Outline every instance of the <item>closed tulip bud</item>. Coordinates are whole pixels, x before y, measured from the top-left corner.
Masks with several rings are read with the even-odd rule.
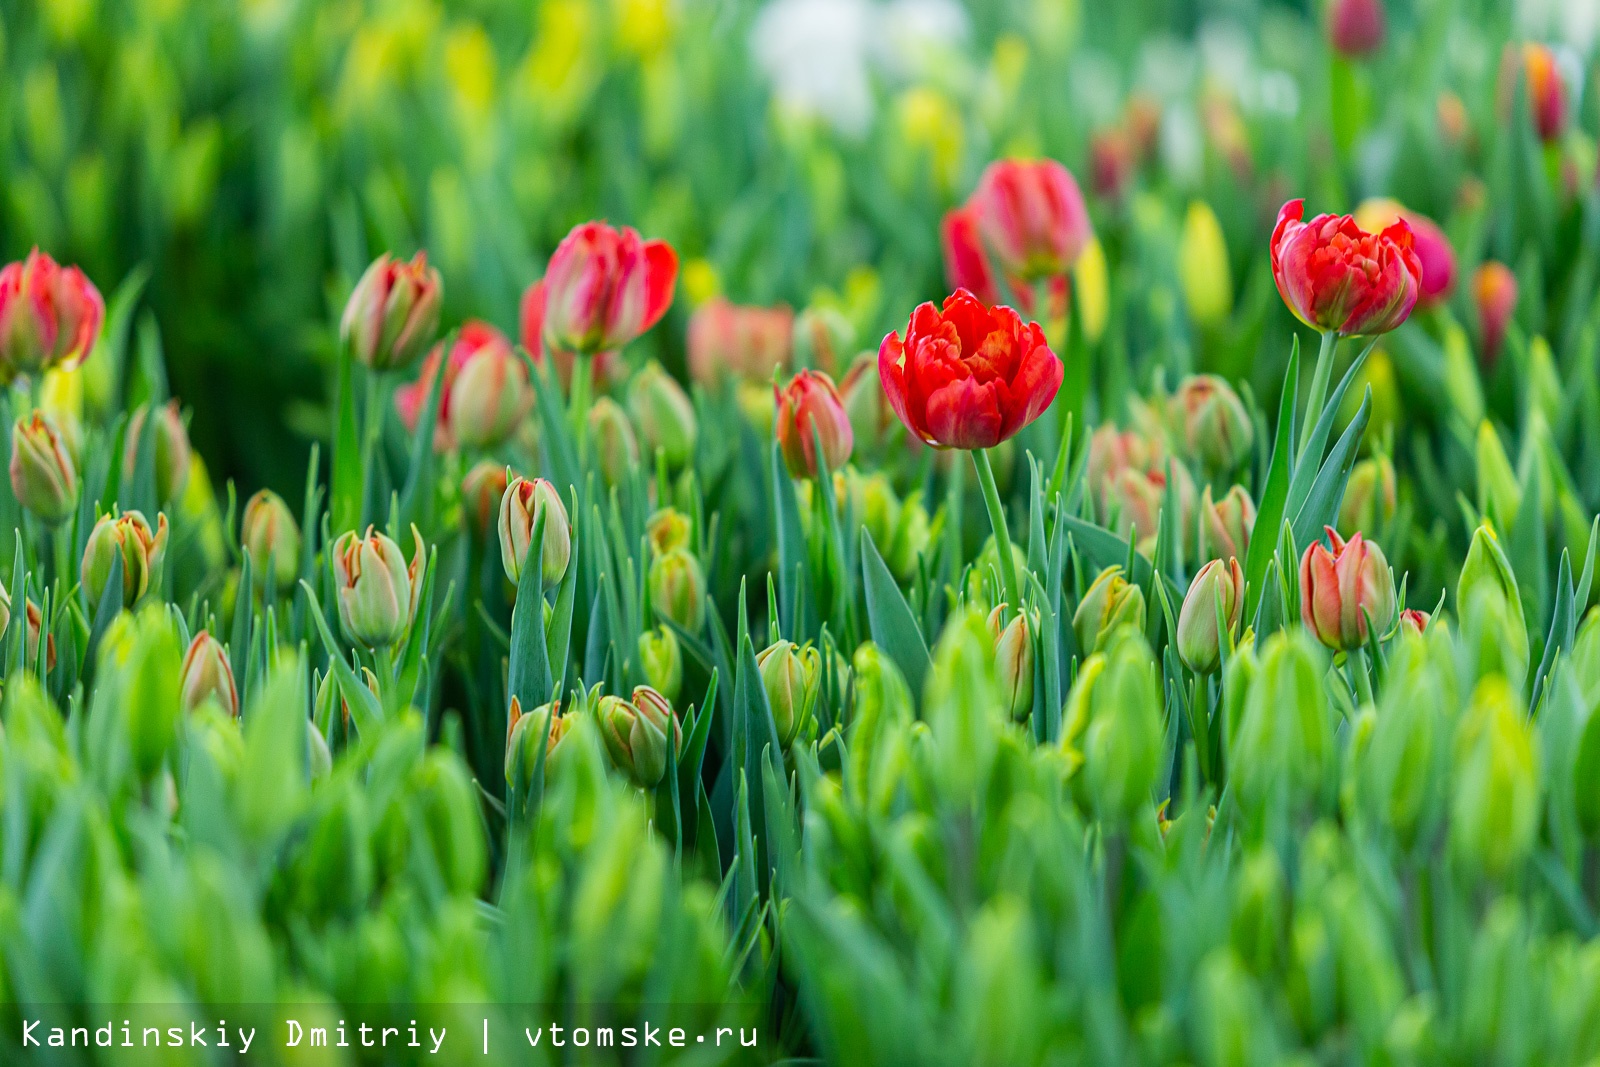
[[[415,615],[420,588],[420,569],[425,563],[426,550],[419,533],[412,527],[415,550],[409,566],[395,541],[369,526],[364,537],[349,531],[336,540],[331,550],[340,619],[347,637],[368,648],[387,648],[402,641]]]
[[[1542,44],[1529,42],[1519,45],[1508,42],[1503,53],[1498,86],[1498,108],[1503,121],[1510,120],[1520,83],[1534,131],[1542,142],[1551,143],[1560,138],[1567,124],[1569,105],[1569,94],[1565,78],[1554,53]]]
[[[1024,722],[1032,712],[1034,692],[1034,651],[1032,634],[1026,611],[1019,611],[1008,623],[1004,622],[1005,605],[999,605],[989,615],[988,624],[995,641],[996,670],[1009,716],[1013,721]]]
[[[1191,539],[1196,493],[1192,476],[1181,462],[1173,461],[1158,470],[1124,469],[1110,481],[1107,487],[1107,515],[1114,530],[1122,537],[1137,535],[1137,548],[1146,552],[1155,542],[1162,513],[1168,507],[1168,469],[1171,473],[1173,491],[1178,513],[1173,520],[1180,542],[1187,544]]]
[[[45,635],[45,626],[42,612],[38,604],[29,598],[24,604],[24,622],[26,626],[24,648],[27,669],[32,671],[38,663],[40,638]],[[53,633],[46,635],[45,668],[47,673],[54,670],[57,659],[56,644]]]
[[[692,634],[699,634],[704,622],[706,581],[698,559],[684,548],[677,548],[658,555],[649,568],[647,579],[648,592],[655,611]]]
[[[663,625],[641,634],[638,639],[638,651],[642,671],[648,684],[671,700],[676,700],[681,689],[683,668],[680,643],[671,629]]]
[[[787,749],[811,717],[820,688],[821,657],[816,648],[809,645],[799,647],[790,641],[780,640],[764,649],[757,657],[757,664],[780,744]]]
[[[54,421],[37,409],[30,416],[17,419],[11,437],[12,453],[9,466],[10,484],[19,503],[43,523],[55,527],[72,513],[77,499],[78,481],[75,463]]]
[[[1030,282],[1063,274],[1075,263],[1093,231],[1079,187],[1067,169],[1054,160],[1006,159],[988,165],[968,203],[984,245],[994,253],[1006,274]]]
[[[1521,685],[1529,664],[1529,640],[1525,617],[1515,574],[1492,526],[1484,523],[1476,530],[1460,574],[1455,600],[1463,625],[1463,648],[1476,649],[1478,656],[1478,676],[1496,672],[1505,674],[1516,685]]]
[[[1319,541],[1311,544],[1303,554],[1300,567],[1300,588],[1302,619],[1308,631],[1329,648],[1346,651],[1362,647],[1367,643],[1369,622],[1379,635],[1386,633],[1394,620],[1396,605],[1393,577],[1381,548],[1356,532],[1347,543],[1332,527],[1324,527],[1332,552]]]
[[[793,325],[793,349],[795,366],[820,370],[832,375],[839,373],[856,350],[857,340],[855,326],[839,311],[831,307],[809,306],[795,318]]]
[[[1082,766],[1077,778],[1079,796],[1103,821],[1123,822],[1149,801],[1159,770],[1162,743],[1161,686],[1155,660],[1141,633],[1125,630],[1105,651],[1092,654],[1084,663],[1068,697],[1064,716],[1062,742],[1071,763]]]
[[[512,585],[519,585],[523,569],[527,562],[535,525],[542,513],[544,520],[540,558],[542,584],[547,588],[557,586],[566,574],[571,558],[571,527],[566,510],[553,485],[543,478],[530,480],[516,476],[509,483],[501,499],[497,527],[504,570]]]
[[[154,532],[140,511],[130,511],[117,515],[100,516],[87,540],[81,568],[81,579],[91,607],[98,606],[108,582],[114,559],[119,553],[122,557],[123,607],[130,608],[150,589],[160,584],[168,533],[168,525],[164,514],[159,514]]]
[[[1165,468],[1165,451],[1159,436],[1135,430],[1122,431],[1110,424],[1098,427],[1091,436],[1087,472],[1087,481],[1102,512],[1106,510],[1110,486],[1124,470],[1144,471]]]
[[[637,468],[641,458],[638,440],[625,411],[615,400],[602,395],[590,408],[587,419],[589,437],[596,464],[606,484],[612,486],[621,484],[629,472]]]
[[[1124,130],[1112,128],[1097,132],[1091,138],[1089,147],[1091,188],[1098,197],[1108,200],[1120,200],[1136,171],[1136,158],[1131,140]]]
[[[674,468],[682,467],[692,459],[698,438],[698,426],[693,404],[680,385],[652,359],[636,376],[628,388],[627,407],[644,445],[647,462],[659,450],[664,453],[668,466]]]
[[[1473,277],[1472,294],[1477,314],[1479,349],[1479,359],[1484,368],[1492,370],[1498,361],[1509,324],[1518,302],[1518,284],[1515,276],[1505,264],[1488,260],[1478,268]]]
[[[776,408],[775,433],[787,468],[792,478],[816,477],[819,471],[818,442],[821,448],[821,458],[829,470],[838,471],[849,459],[853,445],[852,429],[840,397],[831,379],[821,371],[802,370],[781,391],[774,386]]]
[[[605,748],[616,767],[641,789],[653,789],[663,779],[667,768],[669,743],[675,752],[681,750],[682,738],[681,728],[669,702],[659,693],[647,686],[635,688],[630,701],[612,695],[602,697],[597,708],[597,715]]]
[[[499,510],[511,477],[506,465],[486,458],[474,464],[463,477],[460,492],[463,512],[469,528],[475,536],[483,537],[498,520]]]
[[[886,446],[888,435],[897,421],[882,385],[875,355],[863,352],[853,361],[840,386],[841,399],[852,430],[852,438],[857,448],[876,452]],[[913,447],[921,447],[921,440],[912,436],[909,440]]]
[[[176,400],[157,408],[153,425],[153,466],[156,496],[163,505],[175,500],[184,488],[191,469],[191,449],[188,436]],[[145,426],[149,413],[149,405],[142,405],[133,412],[126,427],[123,463],[123,477],[125,485],[135,476],[140,450],[145,447]]]
[[[1231,697],[1227,728],[1227,759],[1230,787],[1236,787],[1247,811],[1264,816],[1267,806],[1287,802],[1293,811],[1319,794],[1335,751],[1332,727],[1323,680],[1327,661],[1305,634],[1281,630],[1268,639],[1259,657],[1237,657],[1229,662],[1229,685],[1247,690]],[[1235,677],[1234,664],[1241,666]]]
[[[488,342],[471,348],[455,374],[447,410],[441,403],[440,419],[457,445],[489,449],[509,438],[532,408],[534,396],[526,365],[497,330]]]
[[[1210,488],[1208,484],[1202,495],[1201,507],[1200,542],[1198,559],[1208,561],[1217,559],[1246,558],[1256,516],[1256,508],[1247,491],[1241,485],[1233,485],[1220,501],[1213,503]]]
[[[688,517],[675,508],[669,506],[660,508],[651,514],[646,522],[646,535],[653,557],[677,550],[691,548],[692,525]]]
[[[1426,838],[1424,831],[1442,814],[1451,722],[1456,708],[1456,675],[1449,645],[1417,639],[1402,641],[1390,662],[1371,733],[1347,780],[1359,797],[1356,813],[1391,831],[1405,849]]]
[[[1541,811],[1539,742],[1517,695],[1503,676],[1488,676],[1481,681],[1457,727],[1454,748],[1453,790],[1450,805],[1450,843],[1452,853],[1464,866],[1495,880],[1519,868],[1531,851],[1537,837]]]
[[[1387,455],[1379,454],[1374,457],[1360,461],[1351,471],[1339,509],[1338,527],[1349,534],[1360,532],[1369,536],[1382,532],[1393,519],[1396,509],[1396,476],[1392,462]]]
[[[427,354],[417,380],[394,390],[394,402],[397,414],[409,433],[416,433],[438,376],[442,373],[433,441],[435,452],[446,452],[461,443],[499,443],[516,428],[531,402],[525,368],[513,353],[509,339],[496,327],[480,320],[467,320],[455,334],[448,346],[442,341]],[[459,421],[468,438],[459,442],[454,432],[459,422],[455,415],[457,389],[465,369],[479,363],[467,414]],[[508,383],[504,397],[495,395],[497,367],[506,371]],[[486,426],[469,425],[474,418],[486,421]],[[497,407],[503,399],[508,406],[504,412]],[[518,367],[509,370],[512,360]],[[513,418],[512,409],[521,409]]]
[[[1344,57],[1353,59],[1365,57],[1377,51],[1382,45],[1385,34],[1385,18],[1382,0],[1332,0],[1328,7],[1327,32],[1330,45]]]
[[[1249,414],[1235,391],[1224,379],[1213,375],[1193,375],[1185,379],[1170,401],[1172,421],[1188,456],[1200,462],[1206,469],[1225,473],[1233,470],[1249,455],[1253,442],[1254,429]]]
[[[1422,635],[1426,630],[1431,619],[1430,614],[1418,609],[1406,609],[1400,613],[1400,629],[1403,634]]]
[[[671,304],[677,276],[677,256],[669,244],[659,240],[644,241],[632,227],[615,228],[593,220],[573,228],[550,257],[544,280],[545,296],[543,335],[547,348],[593,354],[620,349],[657,323]]]
[[[55,367],[72,368],[85,360],[95,344],[106,311],[100,293],[77,267],[60,267],[51,257],[34,248],[24,261],[10,263],[0,270],[0,384],[19,374],[35,375]]]
[[[1231,926],[1231,940],[1237,952],[1258,973],[1270,973],[1284,950],[1289,917],[1285,879],[1277,854],[1272,848],[1262,848],[1244,857],[1233,889],[1234,899]]]
[[[1180,657],[1190,670],[1203,675],[1215,672],[1220,664],[1220,651],[1224,637],[1218,630],[1219,615],[1230,635],[1240,622],[1244,599],[1244,574],[1236,558],[1230,558],[1225,564],[1221,559],[1209,561],[1191,582],[1181,608],[1177,626],[1177,641]]]
[[[425,252],[419,251],[409,263],[383,253],[368,267],[350,295],[341,322],[341,339],[356,360],[375,371],[407,367],[432,341],[438,325],[442,288],[439,272],[427,264]]]
[[[186,651],[181,665],[180,682],[183,705],[186,711],[192,712],[209,700],[214,700],[220,708],[236,718],[239,713],[239,700],[233,672],[226,650],[208,631],[202,630],[196,635]]]
[[[687,341],[689,374],[693,381],[707,387],[717,386],[725,379],[754,381],[763,384],[770,382],[775,371],[789,365],[794,316],[788,307],[769,308],[735,305],[721,297],[715,297],[696,309],[690,318]]]
[[[1213,329],[1225,323],[1232,312],[1233,296],[1228,254],[1221,224],[1212,208],[1205,201],[1195,200],[1189,204],[1180,240],[1178,254],[1179,279],[1189,317],[1203,329]]]
[[[1102,570],[1085,593],[1073,617],[1073,627],[1081,655],[1101,650],[1118,629],[1127,626],[1142,632],[1145,624],[1146,606],[1143,593],[1139,586],[1127,580],[1120,565],[1113,565]]]
[[[293,585],[299,572],[301,549],[301,532],[293,515],[282,498],[270,490],[263,489],[253,495],[244,508],[241,527],[241,544],[248,550],[257,573],[269,576],[280,592]]]
[[[517,696],[513,696],[508,715],[508,727],[504,763],[508,787],[531,782],[542,748],[547,781],[557,763],[559,744],[572,726],[573,716],[560,714],[560,702],[543,705],[524,714]]]

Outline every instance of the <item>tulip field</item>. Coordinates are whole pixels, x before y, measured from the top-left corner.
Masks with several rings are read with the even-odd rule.
[[[0,4],[0,698],[0,1064],[279,1064],[1580,1065],[1600,1064],[1600,581],[1600,4],[1589,0],[338,0],[41,0]]]

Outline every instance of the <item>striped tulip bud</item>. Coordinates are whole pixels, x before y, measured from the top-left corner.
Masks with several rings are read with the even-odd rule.
[[[486,342],[471,348],[455,374],[447,410],[441,410],[441,419],[447,427],[451,439],[458,445],[488,449],[497,446],[511,436],[532,408],[534,396],[526,364],[512,349],[507,338],[495,331]]]
[[[602,696],[596,710],[605,747],[615,766],[641,789],[653,788],[662,781],[667,769],[669,743],[675,753],[682,750],[682,729],[668,700],[648,685],[634,688],[631,701],[613,696]]]
[[[226,650],[208,631],[202,630],[196,635],[185,653],[180,670],[180,682],[183,705],[186,711],[194,711],[207,701],[212,700],[231,716],[237,717],[239,713],[239,700],[233,672]]]
[[[616,229],[603,222],[593,221],[576,226],[560,243],[549,261],[544,279],[545,307],[542,326],[545,344],[549,349],[593,354],[620,349],[657,323],[671,304],[678,271],[677,254],[664,240],[643,240],[633,228]]]
[[[674,632],[664,624],[640,635],[638,639],[638,651],[642,671],[648,684],[671,700],[676,700],[681,689],[683,668],[681,646]]]
[[[292,513],[282,498],[270,490],[263,489],[253,495],[244,507],[241,530],[241,542],[250,554],[253,566],[262,574],[268,575],[280,592],[293,584],[299,572],[302,542],[300,529]]]
[[[500,505],[512,476],[504,464],[485,459],[474,464],[463,477],[460,490],[462,507],[469,529],[478,537],[486,536],[492,524],[497,523]]]
[[[660,508],[649,516],[646,523],[647,539],[654,557],[676,550],[690,548],[693,527],[687,516],[675,508],[669,506]]]
[[[1351,534],[1360,532],[1369,536],[1382,532],[1393,518],[1396,510],[1396,476],[1392,462],[1387,455],[1380,454],[1356,464],[1350,475],[1340,507],[1338,522],[1339,528]]]
[[[156,409],[153,425],[153,469],[157,499],[164,505],[178,498],[184,488],[191,470],[191,445],[177,402],[173,400]],[[132,480],[136,472],[141,448],[145,447],[146,423],[150,416],[150,406],[142,405],[133,412],[126,427],[123,464],[124,483]]]
[[[438,271],[428,266],[425,253],[419,251],[409,263],[383,253],[368,267],[350,295],[341,322],[341,338],[357,361],[374,370],[398,369],[409,365],[430,343],[438,326],[442,285]]]
[[[1244,574],[1236,558],[1231,558],[1225,563],[1220,559],[1209,561],[1193,579],[1182,605],[1177,625],[1177,641],[1179,653],[1185,665],[1198,674],[1211,674],[1218,669],[1224,635],[1219,629],[1219,617],[1230,635],[1238,625],[1243,612],[1244,592]]]
[[[1199,552],[1198,559],[1207,561],[1217,559],[1246,558],[1250,539],[1256,517],[1256,508],[1248,493],[1242,486],[1233,485],[1220,501],[1212,502],[1211,488],[1208,484],[1202,495]]]
[[[637,437],[625,411],[616,401],[605,395],[594,402],[587,415],[588,432],[596,464],[607,486],[621,485],[630,470],[636,469],[640,462],[640,449]]]
[[[664,454],[668,466],[674,468],[683,467],[693,457],[698,437],[698,425],[693,404],[683,388],[653,359],[635,377],[627,391],[627,407],[647,453],[646,460],[652,459],[658,449]]]
[[[677,548],[658,555],[650,566],[647,577],[647,587],[654,610],[691,634],[699,634],[704,622],[706,583],[703,571],[696,557],[684,548]]]
[[[1034,699],[1034,646],[1029,620],[1026,611],[1020,611],[1007,623],[1002,621],[1006,605],[999,605],[988,616],[988,625],[995,642],[996,671],[1003,693],[1008,714],[1013,721],[1024,722],[1032,712]]]
[[[1369,623],[1380,634],[1386,633],[1395,618],[1396,600],[1392,574],[1380,547],[1356,532],[1347,543],[1332,527],[1324,527],[1331,549],[1316,541],[1303,554],[1300,567],[1300,587],[1302,619],[1308,631],[1329,648],[1340,650],[1358,649],[1367,643]]]
[[[1127,625],[1140,632],[1144,629],[1146,606],[1143,593],[1139,586],[1127,580],[1120,564],[1103,569],[1085,593],[1073,617],[1073,627],[1081,655],[1102,650],[1116,631]]]
[[[425,547],[418,531],[413,527],[415,550],[409,566],[395,541],[369,526],[364,537],[348,531],[333,544],[332,555],[339,614],[345,633],[353,641],[370,648],[387,648],[402,641],[415,615],[420,588],[420,571],[425,562]]]
[[[785,749],[792,743],[812,714],[819,691],[821,658],[817,649],[809,645],[802,647],[784,639],[765,648],[757,657],[758,667],[780,743]]]
[[[571,558],[571,530],[567,512],[553,485],[542,477],[530,480],[517,476],[509,482],[501,500],[497,526],[504,570],[512,585],[519,585],[523,569],[527,564],[535,525],[540,515],[545,515],[540,550],[541,580],[546,589],[558,585],[566,574]]]
[[[39,520],[50,526],[58,525],[70,515],[76,503],[78,488],[76,465],[55,422],[38,409],[32,415],[17,420],[12,431],[12,453],[9,466],[10,481],[16,500]]]
[[[106,311],[99,291],[77,267],[60,267],[50,256],[34,248],[24,261],[10,263],[0,270],[0,384],[19,374],[34,375],[58,366],[69,370],[86,359],[95,343]]]
[[[1184,380],[1170,401],[1172,422],[1188,456],[1196,460],[1209,471],[1232,472],[1249,454],[1253,443],[1254,429],[1249,415],[1238,395],[1224,379],[1214,375],[1192,375]]]
[[[821,457],[830,471],[837,471],[848,461],[853,447],[853,431],[839,394],[830,377],[822,371],[802,370],[781,391],[774,386],[776,407],[775,432],[787,468],[792,478],[816,477],[820,467],[817,452],[820,443]]]
[[[158,523],[154,532],[140,511],[129,511],[124,513],[100,516],[87,541],[81,568],[81,578],[90,606],[97,606],[105,592],[115,557],[120,554],[122,561],[122,605],[129,609],[150,589],[160,584],[169,527],[164,514],[158,514]]]
[[[542,748],[547,779],[556,763],[558,747],[573,723],[573,716],[560,714],[560,702],[543,705],[524,714],[518,697],[513,695],[508,714],[507,740],[504,759],[507,785],[531,782]]]

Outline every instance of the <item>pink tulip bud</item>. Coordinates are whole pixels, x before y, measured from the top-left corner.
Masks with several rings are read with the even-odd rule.
[[[1330,526],[1324,529],[1332,551],[1319,541],[1309,545],[1302,557],[1300,568],[1301,613],[1305,627],[1325,645],[1336,650],[1348,650],[1365,646],[1368,636],[1368,618],[1379,633],[1386,632],[1394,619],[1396,602],[1393,578],[1381,548],[1356,532],[1347,543]]]
[[[774,387],[777,409],[775,425],[777,438],[789,472],[794,477],[815,477],[819,469],[817,446],[820,441],[823,457],[830,471],[837,471],[848,461],[853,447],[853,431],[839,395],[831,379],[821,371],[801,370],[782,391]]]
[[[91,352],[106,312],[100,293],[77,267],[60,267],[51,257],[35,248],[24,261],[10,263],[0,270],[0,384],[19,374],[34,375],[55,367],[67,369],[78,365]]]
[[[546,300],[542,334],[548,348],[591,354],[619,349],[660,321],[671,302],[677,274],[677,256],[669,244],[659,240],[644,241],[633,228],[616,229],[599,221],[578,225],[564,238],[551,257],[545,277]]]
[[[1386,21],[1382,0],[1332,0],[1328,8],[1327,31],[1329,42],[1336,51],[1348,58],[1361,58],[1376,52],[1381,46],[1385,37]]]
[[[457,374],[451,390],[451,401],[446,422],[450,436],[459,447],[492,448],[506,440],[532,409],[534,396],[526,365],[513,351],[504,336],[495,331],[468,352]]]
[[[156,409],[153,427],[153,470],[157,499],[163,505],[175,500],[185,487],[190,473],[192,451],[186,428],[176,400],[172,400]],[[123,483],[129,482],[135,477],[140,450],[145,447],[146,423],[150,413],[149,405],[141,405],[132,414],[126,427],[123,461]]]
[[[1400,613],[1400,627],[1402,632],[1419,635],[1425,632],[1432,618],[1429,613],[1416,609],[1407,609]]]
[[[1078,184],[1064,166],[1053,160],[1006,159],[988,165],[968,203],[982,241],[998,259],[1006,273],[1030,282],[1065,274],[1078,259],[1093,232]]]
[[[356,360],[377,371],[408,366],[431,342],[438,325],[442,290],[439,272],[427,265],[426,254],[420,250],[409,263],[383,253],[368,267],[350,295],[341,322],[341,338]]]
[[[507,436],[532,404],[531,386],[504,333],[482,320],[469,320],[458,330],[446,356],[443,342],[435,346],[424,361],[418,380],[395,390],[394,399],[397,412],[409,432],[415,433],[433,386],[435,376],[443,371],[434,439],[434,450],[445,453],[462,443],[455,435],[456,424],[453,414],[458,382],[469,363],[483,355],[489,361],[474,374],[468,414],[460,427],[469,434],[468,444],[480,443],[486,433]],[[493,387],[496,380],[505,382],[507,396],[497,396]],[[471,425],[472,416],[489,425]]]

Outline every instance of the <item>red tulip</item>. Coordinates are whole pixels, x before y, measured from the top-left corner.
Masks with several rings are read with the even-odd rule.
[[[1478,315],[1481,363],[1487,368],[1492,368],[1498,360],[1507,329],[1518,300],[1518,284],[1515,276],[1505,264],[1495,261],[1486,261],[1476,270],[1473,281],[1473,295]]]
[[[664,240],[644,241],[633,228],[616,229],[597,220],[576,226],[562,241],[550,259],[545,278],[546,300],[543,329],[544,341],[551,350],[593,354],[619,349],[659,322],[672,300],[677,272],[677,255]]]
[[[1332,552],[1319,541],[1308,546],[1300,563],[1300,587],[1302,622],[1324,645],[1334,649],[1350,650],[1367,644],[1368,618],[1380,633],[1387,630],[1394,617],[1396,602],[1393,578],[1381,548],[1356,533],[1347,543],[1330,527],[1324,527]]]
[[[1419,307],[1434,306],[1448,298],[1456,281],[1456,264],[1453,248],[1441,228],[1429,218],[1406,208],[1394,199],[1376,198],[1362,202],[1353,216],[1360,227],[1370,233],[1382,232],[1398,221],[1404,221],[1412,232],[1413,244],[1422,268],[1420,293],[1417,302]]]
[[[1063,378],[1062,364],[1047,344],[1038,323],[1025,322],[1010,307],[987,307],[967,290],[957,289],[939,308],[928,301],[913,311],[903,342],[898,332],[886,335],[879,349],[879,372],[889,402],[904,424],[923,441],[941,448],[987,449],[1007,439],[1036,418],[1053,401]]]
[[[1382,45],[1385,34],[1385,13],[1381,0],[1333,0],[1328,9],[1327,30],[1330,43],[1335,50],[1347,57],[1356,58],[1372,54]]]
[[[522,346],[536,363],[542,365],[547,358],[553,362],[563,389],[569,391],[576,357],[571,351],[551,347],[544,342],[543,331],[546,307],[546,284],[543,278],[527,287],[522,296],[519,307],[519,339]],[[600,352],[594,354],[591,372],[591,383],[610,379],[614,370],[613,352]]]
[[[823,372],[803,369],[780,391],[775,385],[776,407],[775,432],[789,472],[794,477],[814,477],[818,475],[817,446],[819,440],[828,470],[837,471],[848,461],[853,447],[853,431],[839,394],[831,378]]]
[[[986,168],[968,204],[984,245],[992,251],[1008,274],[1030,282],[1067,273],[1091,237],[1091,226],[1081,192],[1069,171],[1055,160],[1008,160],[994,162]]]
[[[1518,81],[1522,82],[1534,128],[1541,141],[1550,142],[1558,138],[1566,126],[1569,100],[1567,85],[1552,51],[1543,45],[1530,42],[1520,46],[1508,44],[1503,54],[1498,87],[1498,103],[1502,119],[1509,120],[1515,97]]]
[[[996,281],[997,276],[984,250],[974,211],[968,206],[947,212],[941,224],[941,244],[944,258],[946,279],[952,290],[966,289],[983,302],[991,305],[1004,302]],[[1020,277],[1007,277],[1007,287],[1011,299],[1022,314],[1031,317],[1037,313],[1034,288]],[[1053,320],[1066,315],[1068,291],[1065,274],[1047,278],[1048,306],[1045,313]]]
[[[1388,332],[1405,321],[1421,292],[1422,268],[1409,227],[1402,219],[1376,235],[1364,231],[1351,216],[1318,215],[1308,223],[1302,222],[1304,200],[1294,198],[1282,207],[1271,240],[1271,266],[1281,297],[1299,319],[1316,330],[1347,335],[1368,335]]]
[[[1136,163],[1136,150],[1130,135],[1118,128],[1099,132],[1090,141],[1090,168],[1092,188],[1098,196],[1111,200],[1120,199],[1133,174]]]
[[[693,380],[704,385],[715,385],[724,375],[765,384],[772,379],[774,371],[789,366],[795,316],[787,306],[765,307],[736,305],[718,296],[695,310],[688,326],[688,369]]]
[[[442,286],[438,271],[427,264],[425,252],[419,251],[411,261],[398,260],[384,252],[364,272],[348,299],[341,323],[341,340],[350,347],[353,356],[367,367],[380,370],[408,366],[432,340],[438,325]]]
[[[443,360],[444,378],[441,388],[434,442],[435,451],[447,451],[458,443],[450,428],[454,385],[465,365],[482,351],[497,361],[515,360],[509,341],[497,328],[480,320],[468,320],[458,332],[445,359],[442,341],[425,358],[418,381],[395,390],[395,407],[408,432],[414,433]]]
[[[33,374],[55,367],[72,368],[88,356],[95,342],[106,311],[99,291],[77,267],[61,267],[48,255],[34,248],[24,261],[13,262],[0,269],[0,384],[20,373]]]

